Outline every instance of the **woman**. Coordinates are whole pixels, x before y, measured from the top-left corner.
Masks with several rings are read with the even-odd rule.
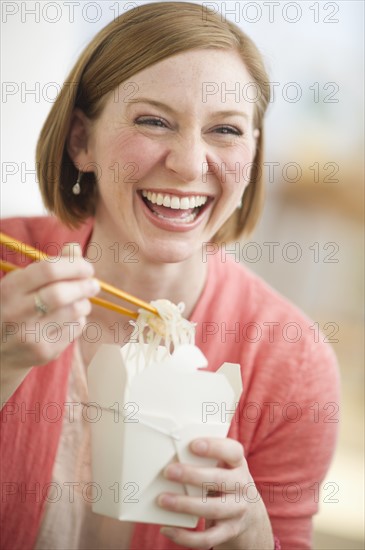
[[[58,262],[39,261],[2,279],[3,355],[3,509],[4,525],[3,548],[203,548],[238,549],[311,548],[311,518],[318,508],[318,487],[327,469],[335,443],[336,423],[326,421],[326,402],[338,403],[338,382],[334,356],[325,344],[314,341],[310,320],[241,266],[225,260],[215,244],[235,240],[254,227],[262,200],[261,163],[264,113],[269,100],[268,79],[258,50],[237,27],[193,3],[165,2],[136,7],[111,23],[94,38],[74,67],[43,128],[36,151],[44,203],[55,217],[6,220],[2,231],[22,241],[49,251],[51,245],[63,250]],[[101,342],[125,342],[131,332],[118,315],[91,305],[88,299],[99,291],[94,276],[147,301],[159,298],[186,303],[185,315],[197,323],[197,342],[215,371],[223,361],[240,362],[244,389],[236,420],[231,423],[229,438],[196,440],[191,445],[192,452],[219,460],[217,469],[166,468],[166,478],[199,486],[206,481],[220,484],[222,491],[205,499],[161,494],[157,503],[164,508],[195,514],[202,518],[196,530],[140,524],[134,525],[93,514],[82,489],[89,480],[89,424],[75,406],[71,416],[67,404],[87,403],[85,368]],[[254,84],[260,92],[257,102],[222,92],[233,88],[237,80],[242,90]],[[63,420],[46,415],[52,402],[64,410]],[[288,336],[288,329],[300,326],[301,337]],[[98,338],[89,337],[87,327],[99,328]],[[25,267],[21,254],[10,259]]]

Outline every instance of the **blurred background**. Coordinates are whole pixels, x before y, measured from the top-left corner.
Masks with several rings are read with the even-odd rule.
[[[233,2],[194,2],[221,12],[222,16],[236,23],[252,37],[264,55],[274,96],[267,115],[266,136],[266,201],[263,216],[255,232],[241,247],[240,259],[312,318],[334,349],[339,360],[342,379],[341,425],[339,443],[333,463],[326,480],[327,488],[338,488],[333,498],[328,498],[329,490],[320,497],[320,512],[315,521],[315,549],[364,549],[364,338],[363,334],[364,196],[363,180],[364,154],[363,104],[364,94],[364,3],[360,1],[301,2]],[[45,214],[40,200],[35,173],[34,153],[37,135],[58,91],[79,53],[97,31],[116,16],[131,8],[148,2],[105,1],[101,2],[2,2],[2,159],[1,216]]]

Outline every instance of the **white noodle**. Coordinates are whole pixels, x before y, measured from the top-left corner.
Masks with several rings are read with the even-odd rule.
[[[139,310],[139,315],[136,321],[130,321],[131,324],[135,326],[139,344],[138,349],[144,353],[146,364],[156,359],[158,346],[164,346],[167,354],[171,354],[177,347],[183,344],[189,344],[194,345],[195,339],[195,324],[182,317],[185,306],[183,303],[175,304],[165,299],[152,301],[151,305],[156,308],[160,316],[159,317],[143,309]],[[142,345],[147,343],[147,346]]]

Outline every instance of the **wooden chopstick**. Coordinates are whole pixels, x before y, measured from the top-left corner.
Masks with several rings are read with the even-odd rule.
[[[19,268],[18,267],[18,266],[4,260],[0,260],[0,270],[5,272],[9,272]]]
[[[0,242],[8,248],[20,252],[34,260],[39,260],[46,259],[51,257],[27,244],[21,242],[3,233],[0,233]],[[158,311],[150,304],[109,284],[97,279],[98,282],[102,290],[106,292],[146,310],[159,316]]]
[[[138,313],[103,299],[97,297],[93,297],[88,299],[95,304],[110,310],[115,311],[119,313],[135,319],[138,317]],[[20,267],[4,260],[0,260],[0,270],[5,272],[9,272],[18,269]]]

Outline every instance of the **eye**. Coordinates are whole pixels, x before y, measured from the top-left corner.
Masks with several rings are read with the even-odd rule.
[[[236,127],[231,126],[227,125],[223,125],[212,129],[215,132],[224,135],[231,135],[242,136],[243,132],[239,129]]]
[[[134,120],[134,123],[138,125],[144,125],[153,126],[161,128],[167,128],[167,123],[162,119],[157,117],[141,116]]]

